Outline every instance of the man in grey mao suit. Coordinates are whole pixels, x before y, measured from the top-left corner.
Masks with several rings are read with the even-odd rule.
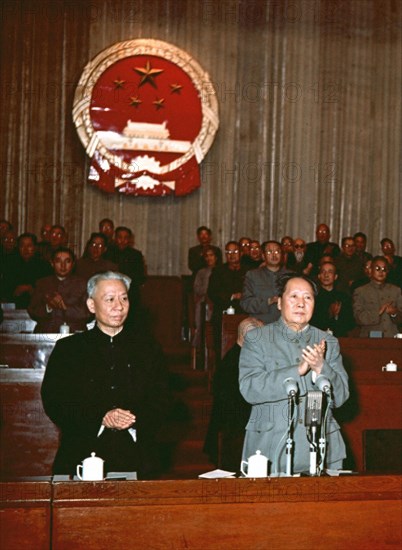
[[[278,319],[280,315],[277,305],[278,296],[277,281],[280,276],[288,271],[282,265],[282,252],[280,243],[276,241],[267,241],[262,245],[264,262],[261,266],[246,273],[242,295],[240,303],[242,309],[247,313],[254,317],[259,319],[265,323],[269,323]]]
[[[288,274],[283,276],[279,282],[278,308],[282,317],[272,324],[250,331],[246,336],[240,357],[240,390],[243,396],[252,406],[252,411],[247,425],[242,457],[245,461],[258,450],[268,458],[271,464],[278,467],[278,471],[284,472],[286,460],[285,452],[288,421],[288,395],[283,381],[290,376],[298,383],[299,391],[297,406],[297,417],[294,423],[293,473],[309,471],[310,455],[309,444],[304,423],[304,411],[307,392],[319,389],[314,383],[317,376],[321,374],[331,382],[334,408],[341,406],[349,397],[348,378],[342,363],[338,341],[335,337],[308,324],[313,312],[316,289],[315,284],[304,275]],[[329,410],[326,434],[327,443],[326,464],[327,468],[340,469],[346,455],[344,442],[340,433],[340,428]]]

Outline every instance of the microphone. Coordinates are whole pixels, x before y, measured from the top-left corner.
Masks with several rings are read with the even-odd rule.
[[[289,377],[283,381],[283,384],[285,388],[287,395],[291,397],[295,397],[298,392],[298,386],[297,382],[293,378]]]
[[[319,389],[321,391],[330,397],[331,395],[331,384],[329,380],[324,376],[322,375],[318,375],[316,379],[315,384]]]

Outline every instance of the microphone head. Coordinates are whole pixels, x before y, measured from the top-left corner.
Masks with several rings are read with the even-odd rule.
[[[330,382],[326,377],[322,375],[318,375],[316,379],[315,384],[319,389],[321,391],[329,396],[330,396],[331,392],[331,384]]]
[[[283,384],[286,392],[288,396],[294,397],[298,392],[298,386],[297,382],[293,378],[289,377],[283,381]]]

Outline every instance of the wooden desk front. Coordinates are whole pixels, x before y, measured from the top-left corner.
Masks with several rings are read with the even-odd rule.
[[[50,482],[23,482],[6,482],[0,483],[0,549],[5,550],[46,550],[51,548],[51,501],[52,487]]]
[[[401,476],[358,476],[335,478],[307,478],[251,480],[245,479],[175,481],[148,482],[54,483],[52,541],[54,550],[111,550],[124,548],[153,549],[231,549],[241,550],[275,548],[352,548],[356,549],[381,548],[399,548],[402,541]]]

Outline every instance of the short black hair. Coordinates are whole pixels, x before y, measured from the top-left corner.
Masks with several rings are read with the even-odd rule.
[[[22,239],[26,238],[30,238],[35,246],[37,245],[37,238],[35,234],[29,232],[25,232],[21,234],[20,234],[17,239],[17,246],[19,246]]]
[[[203,231],[207,231],[207,232],[210,236],[212,233],[211,229],[204,225],[199,227],[198,227],[196,232],[197,236]]]
[[[356,232],[353,236],[354,240],[355,239],[359,237],[363,238],[366,242],[367,240],[367,235],[365,233],[358,231],[360,232]]]
[[[74,262],[75,262],[76,256],[75,258],[75,254],[72,249],[69,248],[64,246],[60,246],[53,250],[51,256],[51,260],[53,261],[57,254],[62,253],[68,253]]]
[[[305,280],[312,288],[314,296],[317,296],[318,292],[318,288],[316,282],[312,279],[304,274],[290,273],[285,273],[278,278],[277,282],[278,296],[282,297],[287,285],[289,281],[296,278]]]
[[[115,229],[115,235],[117,235],[117,233],[124,231],[128,233],[131,236],[129,237],[133,236],[132,230],[129,228],[125,226],[120,226]]]

